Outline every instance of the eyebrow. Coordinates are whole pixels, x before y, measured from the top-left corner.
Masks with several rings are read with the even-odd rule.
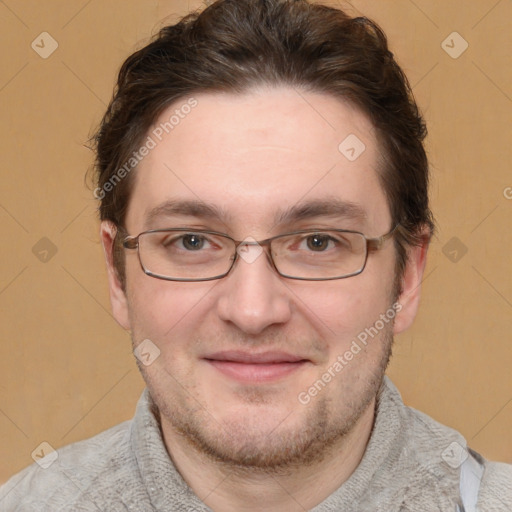
[[[325,198],[301,202],[284,210],[277,212],[274,219],[274,226],[288,224],[318,217],[331,217],[362,221],[367,219],[366,211],[358,204],[350,201],[346,201],[336,198]],[[146,214],[145,225],[149,226],[155,219],[162,217],[187,216],[220,221],[224,223],[231,221],[232,217],[225,209],[214,204],[198,200],[169,200],[153,208]]]
[[[287,224],[298,221],[319,217],[333,217],[351,220],[357,220],[361,221],[366,220],[367,216],[366,211],[358,204],[350,201],[346,201],[336,198],[326,198],[322,199],[314,200],[299,203],[277,214],[275,220],[275,224]]]
[[[160,217],[185,216],[192,216],[190,217],[230,220],[231,216],[223,209],[213,204],[198,200],[169,200],[153,208],[146,214],[145,225],[149,226],[151,222]]]

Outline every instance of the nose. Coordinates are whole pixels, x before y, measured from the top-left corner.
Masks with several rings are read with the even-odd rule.
[[[257,335],[271,325],[284,324],[291,318],[292,310],[290,292],[283,282],[283,278],[279,276],[272,266],[265,252],[260,253],[258,257],[251,256],[251,251],[262,251],[257,247],[251,246],[244,257],[239,257],[229,275],[224,278],[219,289],[220,296],[217,303],[218,315],[223,321],[232,323],[248,334]]]

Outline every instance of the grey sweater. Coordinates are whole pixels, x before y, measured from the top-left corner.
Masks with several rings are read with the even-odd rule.
[[[471,511],[494,512],[512,511],[512,465],[489,462],[467,448],[465,440],[459,433],[404,405],[397,389],[386,376],[378,398],[374,426],[363,459],[347,481],[315,508],[311,512],[366,512],[373,511],[390,512]],[[17,474],[0,488],[0,511],[60,512],[176,511],[189,512],[210,511],[190,489],[175,468],[166,450],[157,420],[151,411],[151,399],[146,388],[139,400],[134,418],[118,425],[90,439],[72,444],[58,450],[58,458],[45,469],[36,463]]]

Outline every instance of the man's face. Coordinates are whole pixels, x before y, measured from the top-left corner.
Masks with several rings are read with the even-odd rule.
[[[218,460],[262,467],[275,467],[291,462],[309,462],[351,429],[367,408],[372,405],[389,358],[394,324],[390,320],[364,344],[358,343],[361,349],[337,371],[332,367],[365,329],[372,327],[393,304],[395,253],[391,239],[382,250],[370,254],[364,272],[357,276],[333,281],[301,281],[282,278],[273,270],[264,252],[252,263],[240,257],[229,275],[221,280],[200,282],[176,282],[157,279],[143,274],[135,250],[126,250],[126,298],[122,293],[111,271],[111,288],[115,315],[120,323],[131,330],[135,347],[147,338],[159,348],[160,356],[149,366],[139,365],[151,394],[159,408],[164,431],[178,431],[202,451]],[[330,96],[283,88],[252,91],[242,95],[220,94],[196,94],[197,105],[138,165],[125,227],[132,236],[149,229],[168,228],[204,229],[223,232],[240,241],[248,237],[260,240],[288,232],[310,228],[355,230],[376,238],[392,228],[389,208],[377,176],[378,148],[372,124],[361,112]],[[149,214],[168,201],[207,204],[218,209],[223,217],[199,216],[191,212]],[[320,200],[356,205],[359,215],[335,211],[328,215],[302,209],[302,216],[282,220],[284,214]],[[364,142],[365,150],[352,162],[337,147],[351,134]],[[327,371],[333,377],[315,393],[307,392]],[[181,103],[168,108],[154,125],[167,121]],[[406,306],[399,316],[413,315]]]

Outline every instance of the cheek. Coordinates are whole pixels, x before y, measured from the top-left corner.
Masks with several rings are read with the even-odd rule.
[[[391,274],[383,272],[373,272],[371,268],[367,268],[362,274],[343,280],[322,283],[321,289],[310,288],[310,295],[301,297],[304,305],[303,312],[325,340],[331,361],[348,350],[355,339],[364,342],[368,340],[378,339],[384,331],[390,331],[395,312],[391,307],[391,293],[393,281]],[[364,350],[368,357],[375,357],[380,358],[380,344],[372,343],[373,349]],[[364,361],[360,356],[357,361]],[[391,260],[390,266],[394,265]]]
[[[364,274],[343,280],[322,283],[321,288],[310,288],[308,293],[297,291],[297,295],[303,305],[303,313],[309,317],[311,322],[317,324],[328,337],[336,336],[344,339],[359,332],[375,322],[389,307],[390,287],[376,281],[360,279]]]
[[[140,271],[128,277],[129,286],[127,290],[128,294],[133,337],[136,341],[146,338],[154,340],[164,347],[167,339],[173,339],[173,345],[183,339],[184,333],[190,334],[198,324],[198,319],[203,314],[209,293],[215,282],[197,283],[183,283],[161,280],[146,275]]]

